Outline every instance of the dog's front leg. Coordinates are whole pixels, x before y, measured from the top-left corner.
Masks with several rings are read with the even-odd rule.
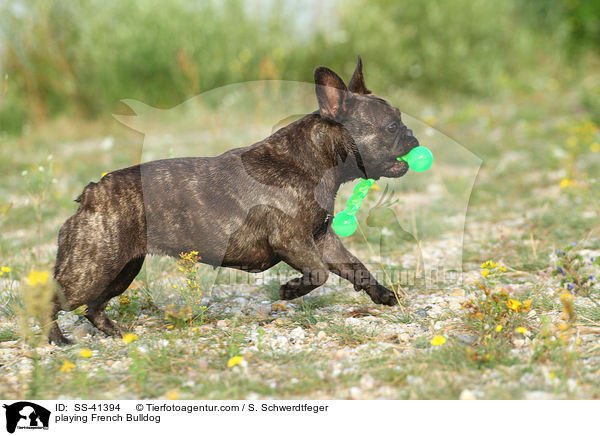
[[[293,240],[286,242],[285,247],[282,246],[275,250],[280,258],[295,269],[302,273],[301,277],[295,278],[282,285],[280,289],[280,298],[286,300],[294,299],[307,294],[314,289],[324,284],[327,280],[329,274],[327,265],[321,258],[320,253],[313,240]]]
[[[326,234],[317,243],[322,253],[329,270],[335,274],[350,281],[354,286],[356,290],[364,290],[376,304],[394,305],[398,303],[399,296],[377,282],[375,278],[359,259],[352,254],[345,248],[337,234],[330,228],[329,228]]]

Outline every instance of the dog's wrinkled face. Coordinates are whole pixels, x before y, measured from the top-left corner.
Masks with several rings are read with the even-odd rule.
[[[349,98],[347,114],[340,121],[352,136],[360,154],[368,177],[376,179],[383,177],[395,178],[403,176],[408,170],[408,164],[403,161],[398,161],[397,158],[405,155],[411,150],[419,145],[417,139],[412,135],[412,131],[402,123],[400,111],[384,100],[373,95],[353,95]]]
[[[319,67],[315,72],[315,81],[317,85],[317,96],[321,115],[330,118],[343,125],[352,137],[361,159],[367,177],[375,179],[382,177],[396,178],[405,175],[409,168],[406,162],[396,160],[419,145],[418,140],[413,136],[412,131],[403,124],[400,111],[385,100],[371,93],[366,87],[362,73],[362,63],[359,56],[358,65],[347,87],[339,76],[329,68]]]

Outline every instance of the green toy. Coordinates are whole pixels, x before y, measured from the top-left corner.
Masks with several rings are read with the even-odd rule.
[[[375,183],[375,179],[360,179],[353,191],[353,193],[346,203],[346,208],[335,216],[332,223],[332,228],[338,235],[343,237],[352,235],[357,229],[357,221],[355,216],[361,206],[363,201],[371,187]],[[406,162],[411,170],[418,172],[423,172],[429,169],[433,162],[433,157],[431,151],[425,147],[420,146],[411,150],[407,155],[397,158],[397,160]]]

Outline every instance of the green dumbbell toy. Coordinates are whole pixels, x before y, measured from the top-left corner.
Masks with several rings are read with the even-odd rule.
[[[352,235],[357,230],[357,225],[356,214],[360,208],[363,200],[366,196],[371,187],[375,183],[374,179],[361,179],[354,188],[353,193],[346,203],[346,208],[342,211],[335,215],[332,224],[332,228],[338,235],[343,237]],[[429,169],[433,162],[433,157],[431,151],[423,146],[418,146],[410,151],[407,155],[397,158],[397,160],[406,162],[411,170],[418,172],[423,172]]]

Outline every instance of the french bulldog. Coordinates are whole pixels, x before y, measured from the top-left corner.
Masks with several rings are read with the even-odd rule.
[[[283,261],[302,274],[280,286],[280,298],[288,300],[297,298],[324,284],[331,272],[350,281],[358,291],[365,291],[376,304],[395,305],[399,296],[380,284],[360,261],[347,250],[331,226],[336,194],[341,184],[360,178],[398,178],[408,173],[408,163],[396,159],[419,145],[411,130],[403,124],[399,110],[366,88],[360,57],[348,86],[332,69],[320,66],[314,72],[318,110],[278,130],[263,140],[247,147],[230,150],[217,157],[194,157],[157,160],[110,172],[98,182],[88,184],[77,199],[79,209],[60,228],[54,276],[60,287],[53,301],[53,321],[60,309],[71,310],[85,304],[87,319],[105,334],[120,336],[120,330],[103,311],[110,299],[123,293],[139,273],[146,255],[163,255],[176,257],[185,252],[197,251],[202,263],[254,272],[263,271]],[[59,344],[68,343],[55,321],[49,333],[49,341]]]

